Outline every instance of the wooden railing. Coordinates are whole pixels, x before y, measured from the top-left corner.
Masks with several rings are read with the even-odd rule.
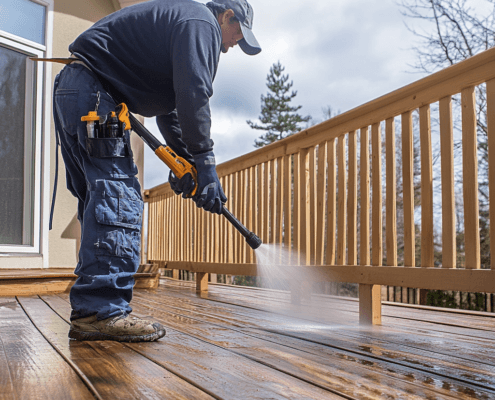
[[[377,324],[381,322],[380,285],[427,289],[495,293],[495,240],[491,241],[491,269],[480,269],[477,133],[475,87],[486,83],[488,115],[489,175],[490,197],[495,195],[495,48],[485,52],[285,139],[220,165],[217,170],[227,196],[229,209],[266,243],[281,243],[291,251],[293,268],[308,268],[322,279],[335,282],[353,282],[359,284],[360,322]],[[257,275],[255,254],[225,219],[197,209],[192,201],[174,195],[167,183],[144,192],[149,208],[147,262],[166,264],[167,268],[197,272],[198,290],[206,290],[207,274]],[[462,95],[462,179],[464,212],[465,268],[456,268],[456,236],[453,115],[452,95]],[[415,266],[415,236],[413,113],[419,109],[421,184],[421,266]],[[433,180],[431,105],[438,102],[439,118],[441,164],[435,164],[441,177],[441,219],[435,218]],[[401,118],[401,148],[402,192],[397,193],[395,117]],[[398,266],[397,195],[403,200],[403,237],[403,266]],[[434,266],[434,226],[441,229],[441,269]],[[495,202],[490,202],[490,217],[495,219]],[[490,227],[490,236],[495,238],[495,222]]]

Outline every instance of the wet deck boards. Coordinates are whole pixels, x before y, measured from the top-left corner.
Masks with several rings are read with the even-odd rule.
[[[317,296],[303,300],[301,305],[291,305],[288,293],[211,284],[208,294],[197,295],[192,283],[164,279],[157,291],[136,290],[132,305],[137,315],[152,317],[166,326],[168,336],[155,343],[77,342],[68,340],[70,307],[67,294],[20,297],[0,297],[0,399],[221,399],[495,399],[495,318],[487,315],[436,311],[389,305],[383,305],[383,326],[359,327],[357,302],[328,296]]]

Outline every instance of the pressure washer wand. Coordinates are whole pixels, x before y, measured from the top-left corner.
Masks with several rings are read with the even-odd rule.
[[[222,213],[227,220],[243,235],[247,243],[251,248],[255,250],[261,246],[262,242],[260,238],[252,232],[247,229],[240,221],[236,219],[234,215],[224,206],[223,207]]]
[[[188,173],[192,174],[196,186],[191,195],[194,195],[197,189],[197,173],[195,168],[186,160],[179,156],[169,147],[164,146],[129,112],[125,103],[121,103],[116,108],[120,122],[125,123],[125,129],[132,129],[155,153],[172,171],[176,177],[181,178]],[[262,242],[260,238],[244,226],[224,205],[222,214],[244,237],[248,245],[254,250],[261,246]]]

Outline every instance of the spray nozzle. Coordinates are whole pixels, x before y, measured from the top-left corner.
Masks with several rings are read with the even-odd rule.
[[[230,211],[224,206],[222,212],[222,213],[232,224],[245,238],[248,245],[254,250],[260,247],[262,243],[261,239],[256,235],[252,232],[247,229],[240,221],[236,219]]]

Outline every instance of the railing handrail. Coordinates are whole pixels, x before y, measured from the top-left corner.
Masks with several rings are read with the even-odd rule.
[[[465,87],[478,85],[490,79],[495,78],[495,47],[481,53],[380,97],[316,125],[276,142],[225,162],[217,166],[217,172],[220,177],[231,174],[270,160],[295,153],[302,149],[314,146],[325,140],[331,140],[347,133],[401,114],[458,93]],[[145,201],[157,196],[174,194],[167,182],[149,189],[145,190]]]

